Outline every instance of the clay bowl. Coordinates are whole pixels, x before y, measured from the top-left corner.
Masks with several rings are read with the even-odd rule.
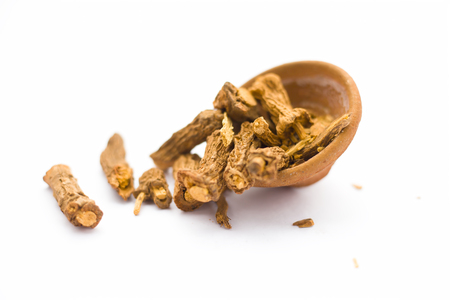
[[[290,98],[293,107],[301,107],[307,109],[317,115],[329,114],[336,118],[346,113],[350,115],[350,124],[327,147],[315,156],[301,165],[281,171],[276,179],[268,182],[262,181],[257,181],[254,186],[259,187],[276,187],[287,186],[300,187],[313,184],[326,176],[335,162],[344,152],[351,142],[357,130],[361,118],[362,110],[359,92],[353,79],[342,69],[329,63],[317,61],[299,61],[278,66],[259,74],[274,73],[280,76]],[[254,78],[245,83],[242,87],[248,88],[253,84]]]

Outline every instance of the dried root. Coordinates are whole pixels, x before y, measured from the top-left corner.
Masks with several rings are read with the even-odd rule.
[[[237,88],[227,81],[219,92],[213,104],[216,109],[225,110],[232,119],[238,122],[253,121],[261,115],[258,112],[258,105],[256,101],[247,89],[243,88]]]
[[[265,117],[260,117],[253,122],[253,130],[255,134],[261,142],[265,145],[269,147],[277,146],[281,146],[282,142],[280,138],[271,131],[267,122],[264,118]]]
[[[341,131],[350,124],[350,116],[346,114],[342,116],[334,121],[318,136],[309,144],[304,147],[298,152],[299,158],[305,160],[305,161],[309,159],[321,151],[334,140],[335,137],[338,136]]]
[[[184,154],[179,157],[175,162],[173,166],[173,175],[175,180],[174,195],[174,201],[176,205],[179,209],[187,212],[192,211],[200,207],[205,203],[197,201],[191,197],[188,192],[186,196],[186,189],[178,178],[178,170],[196,170],[199,168],[201,159],[197,154]]]
[[[222,139],[222,134],[220,130],[217,130],[207,138],[207,144],[204,156],[200,163],[199,169],[195,170],[189,170],[183,169],[178,171],[177,179],[180,183],[180,188],[185,190],[185,198],[189,199],[193,199],[199,202],[204,202],[217,201],[226,188],[225,182],[223,178],[223,172],[226,166],[228,157],[232,147],[232,142],[228,145],[224,144],[224,139]]]
[[[293,223],[293,226],[298,226],[299,228],[303,228],[312,227],[314,225],[314,221],[310,218],[306,219],[304,219]]]
[[[74,178],[69,167],[65,165],[55,165],[47,172],[43,179],[51,188],[61,210],[67,218],[73,225],[94,228],[98,225],[103,215],[103,213],[93,200],[89,199],[83,192],[79,186],[76,178]]]
[[[143,201],[152,200],[158,207],[162,209],[169,208],[170,204],[172,200],[172,196],[168,187],[163,171],[156,168],[152,168],[143,173],[143,174],[139,179],[139,185],[133,194],[136,199],[134,210],[134,214],[138,216]]]
[[[297,108],[293,109],[288,98],[287,93],[282,84],[279,76],[270,72],[269,74],[257,77],[250,90],[252,94],[257,100],[261,101],[262,105],[269,113],[276,126],[277,135],[282,138],[295,138],[294,134],[296,134],[300,140],[305,139],[307,135],[304,126],[310,127],[312,125],[311,118],[308,112],[301,108]]]
[[[228,188],[238,194],[242,194],[246,190],[253,186],[254,180],[250,175],[246,167],[249,154],[251,150],[254,150],[260,147],[260,141],[255,136],[252,129],[252,123],[246,122],[242,124],[239,134],[234,137],[234,148],[229,155],[227,165],[224,172],[224,179]]]
[[[109,183],[119,194],[125,201],[128,199],[134,190],[134,184],[133,171],[125,160],[125,155],[126,155],[122,137],[118,134],[114,134],[109,140],[106,149],[102,153],[100,159],[101,165]]]
[[[175,161],[180,155],[188,153],[197,145],[205,141],[208,136],[216,130],[221,128],[222,124],[223,114],[217,110],[205,110],[198,115],[192,122],[182,129],[173,134],[171,138],[162,145],[159,150],[150,155],[157,167],[164,170],[172,166]]]
[[[284,150],[278,147],[269,147],[267,148],[261,148],[250,151],[248,159],[247,169],[251,177],[256,180],[263,181],[270,181],[276,178],[278,174],[278,171],[288,166],[289,161],[289,157]]]
[[[216,203],[218,207],[217,209],[216,216],[216,220],[219,225],[222,226],[227,229],[231,229],[232,227],[230,223],[229,222],[230,218],[227,215],[228,207],[228,203],[227,203],[225,198],[222,193],[219,199]]]
[[[228,206],[223,193],[227,188],[240,195],[258,181],[266,182],[276,179],[280,170],[300,165],[324,149],[349,123],[347,114],[334,121],[329,115],[316,117],[303,108],[293,108],[279,76],[271,72],[256,78],[249,90],[238,88],[226,81],[214,101],[215,111],[203,111],[189,125],[177,132],[156,152],[151,155],[156,165],[163,169],[173,166],[173,175],[175,179],[174,201],[178,208],[184,211],[193,211],[208,202],[216,202],[218,206],[216,216],[217,222],[227,228],[231,228],[226,214]],[[197,145],[206,140],[207,144],[203,158],[188,153]],[[299,226],[307,226],[308,220],[293,223]],[[138,201],[143,201],[146,197],[138,195]]]

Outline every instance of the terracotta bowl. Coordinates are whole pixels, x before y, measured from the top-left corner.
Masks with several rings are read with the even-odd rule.
[[[342,69],[329,63],[317,61],[301,61],[281,65],[259,74],[274,73],[280,76],[290,98],[293,107],[301,107],[309,110],[317,115],[329,114],[336,118],[346,113],[350,114],[350,124],[336,137],[334,141],[318,154],[306,162],[298,166],[281,171],[276,179],[269,182],[259,181],[255,183],[255,187],[277,187],[286,186],[301,187],[315,183],[326,176],[335,162],[344,152],[351,142],[357,130],[361,117],[362,112],[360,96],[356,85],[352,78]],[[254,77],[242,86],[248,88],[253,84]]]

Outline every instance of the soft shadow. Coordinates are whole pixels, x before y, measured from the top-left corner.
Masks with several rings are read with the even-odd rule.
[[[302,211],[310,199],[303,197],[304,193],[303,189],[287,187],[282,187],[278,188],[253,188],[245,192],[240,196],[228,191],[225,195],[229,204],[228,216],[233,220],[233,225],[238,225],[242,227],[249,225],[251,227],[265,225],[272,226],[278,224],[285,226],[294,222],[295,218],[291,220],[291,215],[298,211]]]

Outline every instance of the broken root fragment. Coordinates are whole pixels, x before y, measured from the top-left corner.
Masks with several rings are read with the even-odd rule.
[[[258,108],[258,104],[248,90],[244,88],[237,88],[229,82],[226,82],[216,97],[213,104],[215,109],[225,110],[230,117],[234,120],[238,122],[252,121],[259,117]]]
[[[175,161],[180,155],[188,153],[197,145],[205,141],[208,136],[217,129],[221,129],[222,125],[223,113],[217,110],[205,110],[198,115],[192,122],[182,129],[173,134],[171,138],[162,145],[159,150],[150,155],[157,167],[164,170],[172,166]]]
[[[246,190],[253,186],[254,180],[250,175],[246,167],[250,150],[257,149],[260,145],[260,141],[255,136],[252,129],[252,124],[248,122],[244,122],[241,126],[240,132],[234,138],[234,148],[231,152],[228,158],[227,165],[224,172],[224,179],[228,188],[238,194],[242,194]]]
[[[73,225],[94,228],[98,225],[103,215],[103,213],[95,203],[94,200],[89,199],[83,192],[79,186],[76,178],[74,178],[69,167],[65,165],[55,165],[47,172],[43,179],[51,188],[61,210],[67,218]]]
[[[342,130],[350,124],[350,117],[347,113],[331,123],[326,129],[309,144],[304,147],[295,153],[298,153],[300,158],[306,161],[321,151],[333,141],[335,137],[339,135]]]
[[[312,227],[314,225],[314,221],[310,218],[306,219],[304,219],[296,222],[292,224],[294,225],[292,226],[298,226],[299,228],[303,228]]]
[[[271,147],[274,146],[280,146],[282,143],[281,139],[270,130],[269,125],[264,118],[265,117],[260,117],[253,122],[253,130],[255,134],[261,142],[267,146]]]
[[[128,199],[134,190],[133,171],[129,166],[125,159],[126,154],[122,137],[116,133],[109,140],[106,149],[102,153],[100,159],[101,165],[109,183],[125,201]]]
[[[282,84],[279,76],[272,73],[271,73],[257,77],[250,90],[255,99],[261,101],[262,105],[269,113],[276,126],[277,135],[282,138],[294,139],[296,141],[294,134],[296,134],[300,140],[306,138],[307,134],[304,127],[310,127],[312,124],[311,117],[305,109],[299,108],[292,108],[287,93]]]
[[[231,229],[232,227],[230,223],[229,222],[230,218],[227,215],[228,208],[228,204],[224,196],[222,194],[219,199],[216,203],[218,207],[217,209],[216,216],[217,223],[227,229]]]
[[[196,170],[200,165],[201,158],[196,154],[184,154],[179,157],[175,162],[173,166],[173,173],[175,181],[174,194],[174,201],[176,205],[180,210],[186,211],[192,211],[198,208],[203,205],[203,202],[195,201],[186,189],[178,179],[178,171],[183,169],[188,170]]]
[[[142,203],[147,200],[152,200],[159,208],[164,209],[169,207],[172,200],[172,196],[168,187],[163,171],[157,168],[152,168],[143,173],[143,174],[139,179],[139,184],[138,188],[134,191],[133,195],[135,196],[136,200],[134,211],[135,216],[139,214]]]
[[[284,167],[288,166],[289,161],[289,157],[284,150],[278,147],[270,147],[266,148],[260,148],[250,151],[248,160],[247,169],[253,179],[261,181],[268,181],[272,180],[276,178],[279,170],[283,169]]]
[[[227,164],[227,160],[233,144],[225,145],[220,130],[217,130],[207,138],[207,144],[204,156],[200,163],[199,169],[193,170],[182,169],[178,171],[177,178],[180,184],[180,188],[186,191],[192,199],[201,202],[217,201],[225,189],[226,185],[223,176],[223,172]]]

